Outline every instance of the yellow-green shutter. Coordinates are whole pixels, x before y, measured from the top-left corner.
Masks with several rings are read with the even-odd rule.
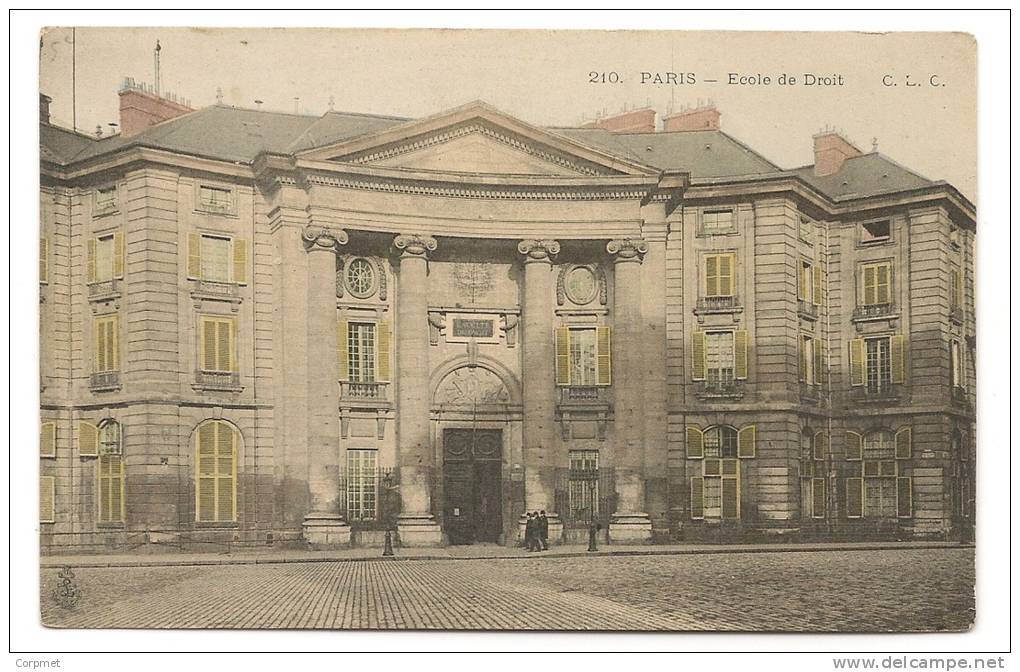
[[[719,284],[718,255],[707,255],[705,259],[706,296],[711,297],[719,294]]]
[[[599,326],[596,330],[597,375],[597,384],[601,386],[611,385],[611,327],[607,326]]]
[[[895,459],[900,460],[907,460],[911,459],[912,453],[912,431],[910,427],[903,427],[895,433]]]
[[[383,320],[378,323],[377,346],[377,380],[381,382],[389,382],[391,377],[391,325],[389,321]]]
[[[246,239],[240,238],[234,238],[232,242],[233,248],[233,282],[240,285],[247,284],[247,243]]]
[[[347,380],[349,376],[348,337],[348,321],[342,319],[338,321],[337,334],[337,352],[339,368],[339,376],[340,380]]]
[[[876,267],[872,266],[865,266],[863,269],[863,305],[874,305],[876,302]]]
[[[912,516],[912,483],[910,477],[897,477],[897,516],[901,518],[908,518]]]
[[[732,296],[734,292],[735,278],[735,254],[731,254],[721,255],[719,259],[719,294],[722,296]]]
[[[858,477],[846,478],[846,512],[848,518],[859,518],[863,516],[863,478]]]
[[[858,461],[862,459],[862,437],[859,433],[851,431],[846,431],[846,460],[851,461]]]
[[[81,419],[78,424],[78,452],[80,456],[94,456],[98,455],[98,447],[99,441],[98,432],[98,428],[95,424]]]
[[[823,342],[819,339],[813,340],[814,370],[814,383],[822,383],[824,379],[824,368],[825,364],[824,351],[824,347]]]
[[[191,279],[199,279],[201,276],[201,236],[197,233],[188,233],[187,266],[187,277]]]
[[[686,429],[686,457],[689,459],[702,459],[704,455],[704,448],[703,433],[698,427],[688,426]]]
[[[748,336],[746,330],[735,330],[734,335],[735,363],[735,373],[734,375],[736,379],[746,379],[748,376]]]
[[[950,269],[950,307],[954,309],[962,305],[960,288],[961,290],[960,276],[960,272],[956,268]]]
[[[905,361],[905,341],[903,335],[895,335],[890,337],[890,343],[892,378],[892,383],[904,383],[906,378]]]
[[[850,384],[853,386],[861,386],[865,384],[865,354],[866,348],[864,339],[860,338],[850,339],[849,346],[850,370]]]
[[[739,503],[739,480],[736,478],[727,478],[725,477],[721,479],[721,515],[723,519],[729,519],[731,520],[740,518]]]
[[[98,508],[99,522],[107,523],[124,521],[124,499],[123,495],[124,471],[123,461],[121,455],[102,455],[98,461],[97,467],[99,487]]]
[[[113,278],[123,278],[124,274],[125,260],[125,249],[123,233],[119,231],[113,232]]]
[[[566,386],[570,385],[570,337],[569,328],[565,327],[558,327],[555,332],[556,384],[559,386]]]
[[[741,428],[738,432],[738,458],[751,458],[755,457],[756,451],[756,426],[752,424]]]
[[[699,381],[705,379],[706,371],[706,360],[705,337],[704,332],[698,331],[693,331],[691,338],[691,374],[692,380]]]
[[[212,319],[203,317],[201,321],[200,340],[200,349],[201,357],[200,368],[203,370],[214,370],[216,363],[216,322]]]
[[[40,264],[39,277],[41,283],[48,283],[48,239],[45,237],[40,237]]]
[[[236,319],[228,319],[225,324],[226,330],[227,354],[223,362],[228,364],[227,370],[235,373],[239,372],[239,365],[237,341],[237,323]]]
[[[812,478],[811,483],[812,517],[817,518],[823,518],[825,515],[825,507],[826,501],[825,484],[826,482],[824,478]]]
[[[87,283],[93,283],[96,279],[96,240],[93,236],[87,239],[86,262],[86,271]]]
[[[807,347],[809,339],[803,336],[799,337],[798,360],[798,376],[800,382],[807,382],[807,364],[808,358]]]
[[[875,294],[877,304],[887,304],[891,302],[892,286],[892,273],[891,266],[887,264],[882,264],[877,267],[876,276],[876,289]]]
[[[51,421],[41,423],[40,436],[40,456],[45,457],[56,457],[56,423]]]
[[[236,520],[236,490],[235,485],[236,465],[237,433],[232,426],[222,422],[217,424],[216,459],[216,520],[224,522]]]
[[[798,286],[798,299],[806,301],[810,299],[809,286],[809,282],[811,271],[811,266],[802,262],[800,266],[800,274]]]
[[[196,434],[196,521],[214,521],[216,499],[215,494],[216,478],[215,480],[216,458],[215,450],[216,434],[216,422],[210,422],[201,426]]]
[[[691,502],[690,506],[692,519],[704,519],[704,481],[703,477],[691,477],[690,481],[691,489]]]
[[[119,315],[113,315],[107,323],[108,338],[107,342],[108,348],[108,362],[112,363],[112,370],[119,371]]]
[[[829,438],[827,432],[823,431],[818,431],[813,438],[813,456],[815,460],[824,460],[827,458],[829,451]]]
[[[813,302],[817,305],[822,305],[824,301],[825,278],[822,267],[819,265],[813,266]]]
[[[55,521],[55,477],[51,476],[40,476],[40,522],[50,523]]]

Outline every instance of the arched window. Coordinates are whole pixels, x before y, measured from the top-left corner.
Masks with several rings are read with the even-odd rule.
[[[196,493],[196,521],[201,522],[234,522],[236,518],[236,478],[237,452],[241,441],[240,432],[232,425],[223,421],[213,420],[201,424],[195,433],[196,469],[195,487]]]
[[[97,513],[99,523],[123,523],[125,519],[124,470],[121,427],[116,421],[109,419],[98,422],[98,449],[97,472],[98,490]]]
[[[726,426],[715,426],[705,430],[704,435],[704,456],[707,458],[737,458],[737,432],[734,428]]]

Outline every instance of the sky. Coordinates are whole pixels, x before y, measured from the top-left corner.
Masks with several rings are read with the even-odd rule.
[[[663,116],[668,110],[713,101],[722,113],[722,128],[786,169],[813,163],[812,135],[827,127],[839,129],[864,152],[876,143],[881,153],[928,178],[948,180],[970,199],[976,199],[976,43],[965,33],[833,33],[790,32],[366,30],[275,28],[76,28],[56,28],[43,31],[40,42],[40,89],[52,98],[53,121],[88,132],[117,120],[118,90],[124,77],[153,83],[153,48],[159,39],[162,89],[190,99],[194,108],[215,104],[218,88],[225,104],[252,108],[258,98],[266,109],[322,115],[333,97],[336,110],[419,117],[480,99],[526,121],[543,126],[574,126],[598,114],[651,105]],[[831,78],[833,85],[805,85],[805,74]],[[797,78],[794,85],[779,82],[783,73]]]

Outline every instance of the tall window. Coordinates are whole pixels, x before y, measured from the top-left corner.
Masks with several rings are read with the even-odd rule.
[[[98,496],[97,509],[99,523],[124,523],[124,467],[122,453],[120,424],[111,420],[107,420],[99,424],[99,453],[97,463]]]
[[[703,463],[704,493],[704,518],[739,519],[739,466],[737,458],[737,431],[730,427],[718,426],[707,429],[704,433],[704,443],[705,459]]]
[[[374,520],[377,515],[377,503],[378,499],[377,484],[377,450],[349,449],[347,453],[347,514],[350,520]]]
[[[348,328],[348,372],[350,382],[374,382],[376,378],[376,325],[371,323],[350,322]]]
[[[239,433],[231,424],[221,421],[209,421],[199,426],[195,434],[196,466],[196,521],[201,522],[236,522],[236,466],[240,437]]]
[[[206,316],[200,316],[200,330],[200,367],[202,371],[223,373],[237,371],[236,352],[236,319]]]
[[[569,450],[569,487],[568,491],[570,519],[576,521],[589,520],[599,515],[599,459],[598,450]]]
[[[801,260],[800,277],[798,287],[798,298],[803,301],[810,302],[813,300],[813,267],[812,263],[806,260]]]
[[[961,308],[963,303],[962,292],[961,271],[955,267],[950,270],[950,306],[951,310],[957,310]]]
[[[189,233],[188,240],[187,277],[210,282],[246,284],[247,274],[247,240],[240,238],[234,238],[224,235]]]
[[[119,319],[117,315],[111,315],[95,318],[94,325],[94,373],[101,373],[119,370]]]
[[[735,256],[734,252],[722,254],[710,254],[705,256],[705,297],[729,297],[734,295]]]
[[[862,265],[862,290],[861,297],[862,305],[869,306],[890,304],[892,300],[892,271],[891,264],[887,262]]]
[[[727,384],[734,380],[735,353],[734,348],[734,333],[730,331],[720,331],[718,332],[705,332],[705,338],[706,382],[710,384]]]
[[[88,284],[106,282],[123,277],[124,261],[124,244],[123,235],[119,230],[87,239],[86,262],[86,279]]]
[[[722,209],[718,210],[707,210],[703,212],[702,219],[702,233],[707,235],[732,232],[734,230],[733,213],[732,209]]]
[[[824,518],[826,509],[826,465],[825,461],[828,450],[828,435],[824,432],[814,433],[806,427],[801,434],[801,455],[800,466],[802,515],[807,518]]]
[[[890,387],[892,383],[890,341],[889,337],[865,338],[866,352],[866,384],[869,392],[879,392]]]
[[[808,335],[801,335],[801,342],[799,364],[800,380],[809,385],[815,384],[817,381],[815,367],[815,352],[816,346],[815,339]]]
[[[888,432],[874,432],[864,437],[864,459],[863,463],[864,487],[864,504],[866,517],[896,517],[896,487],[897,465],[894,455],[893,436]]]
[[[952,340],[950,345],[951,383],[954,388],[963,387],[962,363],[961,358],[960,345],[959,341]]]
[[[562,386],[605,386],[611,384],[611,327],[599,326],[597,327],[560,327],[556,329],[555,338],[556,362],[556,384]]]

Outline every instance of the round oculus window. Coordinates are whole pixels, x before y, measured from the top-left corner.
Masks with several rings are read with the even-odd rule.
[[[356,258],[349,263],[344,274],[346,286],[352,295],[358,298],[366,298],[372,295],[375,290],[375,271],[371,263],[367,260],[363,258]]]
[[[590,268],[583,266],[577,266],[570,270],[567,275],[565,282],[565,287],[568,298],[574,303],[580,305],[586,304],[592,301],[595,295],[596,289],[596,278],[594,273]]]

